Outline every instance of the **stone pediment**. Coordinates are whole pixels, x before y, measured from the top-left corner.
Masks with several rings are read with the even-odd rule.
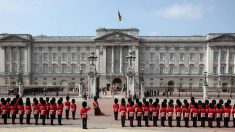
[[[26,39],[16,35],[8,35],[0,39],[0,42],[28,42],[31,40],[27,39]]]
[[[212,42],[235,42],[235,36],[228,34],[225,34],[218,36],[207,41]]]
[[[139,41],[139,38],[137,38],[133,36],[120,32],[112,32],[114,33],[107,34],[103,36],[99,37],[94,40],[98,41]]]

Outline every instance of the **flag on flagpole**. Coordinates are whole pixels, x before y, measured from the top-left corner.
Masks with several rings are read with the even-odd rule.
[[[118,20],[121,21],[122,21],[122,17],[118,9]]]

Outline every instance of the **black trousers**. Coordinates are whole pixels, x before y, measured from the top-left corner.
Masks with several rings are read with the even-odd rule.
[[[125,121],[126,117],[125,116],[121,116],[121,124],[123,128],[125,125]]]
[[[144,116],[145,124],[146,127],[150,126],[149,125],[149,116]]]
[[[150,112],[149,116],[149,120],[152,120],[153,118],[152,114],[154,113],[152,112]]]
[[[46,116],[48,120],[49,118],[49,110],[46,111],[47,115]]]
[[[35,125],[38,125],[38,121],[39,115],[34,115],[35,123]]]
[[[214,126],[212,125],[213,123],[214,118],[208,118],[208,127],[212,128]]]
[[[189,118],[184,118],[185,123],[185,127],[189,127]]]
[[[153,116],[153,126],[157,126],[157,122],[158,118],[157,116]]]
[[[75,119],[75,111],[72,111],[72,117],[74,121]]]
[[[114,112],[114,119],[117,120],[118,120],[118,112]]]
[[[141,116],[137,116],[137,123],[138,127],[141,127]]]
[[[205,127],[205,123],[206,119],[205,117],[201,117],[201,127]]]
[[[83,129],[87,129],[87,118],[82,118],[82,121]]]
[[[7,120],[8,116],[7,118],[8,115],[7,114],[3,114],[2,117],[4,121],[4,124],[7,124]]]
[[[62,125],[61,121],[62,119],[62,115],[58,115],[58,124],[61,125]]]
[[[12,115],[12,124],[15,124],[16,115]]]
[[[175,126],[180,127],[181,127],[180,123],[181,119],[181,117],[176,117],[177,125]]]
[[[133,123],[134,117],[129,117],[130,122],[130,126],[133,127],[134,127]]]
[[[55,114],[50,114],[51,124],[52,126],[53,124],[53,122],[55,118]]]
[[[165,117],[161,117],[161,126],[164,127],[165,126],[165,122],[166,118]]]
[[[25,115],[19,115],[19,118],[20,124],[23,124],[23,116]]]
[[[26,117],[26,123],[29,124],[30,124],[30,122],[31,114],[27,114]]]
[[[172,117],[168,117],[168,126],[171,127],[172,127]]]
[[[192,118],[193,122],[193,127],[197,127],[197,117],[194,117]]]
[[[233,118],[233,127],[235,127],[235,118]]]
[[[42,125],[46,125],[45,124],[46,115],[41,115],[42,123]]]
[[[69,119],[69,110],[65,110],[66,114],[66,119]]]
[[[219,122],[221,122],[221,118],[216,118],[217,126],[218,127],[220,128],[221,127],[221,123]]]
[[[228,128],[228,126],[229,118],[225,117],[224,120],[224,127]]]

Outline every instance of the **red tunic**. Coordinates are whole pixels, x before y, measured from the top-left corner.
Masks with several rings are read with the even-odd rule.
[[[70,110],[70,102],[69,101],[65,101],[64,103],[65,107],[65,110]]]
[[[235,117],[235,109],[234,107],[232,111],[233,117],[234,119]]]
[[[16,114],[16,109],[14,105],[11,105],[10,108],[11,115],[16,115],[17,113]]]
[[[144,107],[144,116],[149,116],[150,111],[149,107]]]
[[[25,107],[25,111],[26,115],[31,115],[32,110],[30,105],[26,105]]]
[[[166,108],[160,108],[160,117],[166,117]]]
[[[87,112],[91,109],[89,107],[87,108],[83,108],[83,106],[80,110],[80,114],[81,118],[87,118],[88,117]]]
[[[33,108],[34,115],[39,115],[40,109],[38,105],[34,105]]]
[[[63,113],[63,105],[59,104],[61,105],[59,105],[55,108],[57,108],[56,111],[57,109],[57,114],[60,115],[64,114]]]
[[[97,101],[93,101],[93,109],[95,109],[99,107],[99,105]]]
[[[167,109],[167,113],[168,117],[173,117],[174,108],[172,107],[168,107]]]
[[[49,111],[51,115],[55,115],[56,113],[56,109],[54,105],[50,105],[49,110]]]
[[[181,117],[182,111],[182,110],[179,106],[178,109],[177,107],[175,111],[176,113],[176,117]]]
[[[135,111],[137,112],[137,109],[139,106],[137,102],[136,104],[134,104]]]
[[[149,108],[150,112],[152,112],[153,104],[149,103]]]
[[[49,110],[50,108],[50,103],[48,102],[46,102],[46,110]]]
[[[198,109],[197,108],[193,108],[192,111],[192,117],[197,118],[198,116]]]
[[[129,114],[130,117],[134,117],[135,109],[134,107],[130,107],[128,108]]]
[[[73,102],[70,106],[70,108],[72,112],[76,112],[77,106],[74,102],[74,105]]]
[[[25,110],[23,105],[18,105],[18,114],[20,115],[24,115]]]
[[[46,106],[45,105],[41,105],[40,107],[39,105],[40,111],[41,116],[42,115],[46,115]]]
[[[200,112],[201,110],[201,118],[205,118],[206,116],[206,112],[207,114],[206,109],[202,108],[201,108]]]
[[[159,108],[157,107],[153,107],[153,109],[152,107],[153,117],[157,117],[159,113]]]
[[[217,118],[221,118],[222,116],[223,111],[222,110],[217,108],[215,112],[216,113],[215,116]]]
[[[224,118],[230,118],[231,109],[229,108],[224,108]]]
[[[183,111],[183,117],[185,118],[189,118],[190,110],[189,108],[184,108]]]
[[[113,112],[118,112],[119,106],[119,104],[114,103],[113,106]]]
[[[214,116],[214,112],[215,112],[213,108],[209,108],[208,111],[208,118],[213,118]]]
[[[142,107],[138,107],[137,110],[137,117],[141,117],[143,112],[143,111]]]
[[[121,117],[126,117],[126,106],[121,105],[119,110],[120,112]]]
[[[9,114],[8,113],[6,105],[2,105],[1,108],[2,112],[2,116],[3,115]]]

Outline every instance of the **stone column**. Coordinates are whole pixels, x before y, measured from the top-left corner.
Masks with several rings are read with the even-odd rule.
[[[221,49],[219,49],[218,62],[218,74],[221,74]]]
[[[112,54],[111,67],[111,73],[114,73],[114,47],[112,47]]]
[[[6,63],[5,58],[6,50],[5,49],[7,48],[3,47],[0,47],[0,60],[4,63],[0,63],[0,72],[3,73],[5,72],[5,65]]]
[[[122,47],[120,47],[120,73],[122,73],[122,69],[123,61],[122,55],[123,57],[122,51]]]
[[[79,86],[79,97],[82,97],[83,93],[82,85],[82,81],[80,79]]]
[[[228,47],[227,49],[227,53],[226,60],[226,74],[230,73],[229,72],[229,56],[230,52]]]
[[[27,75],[28,72],[28,58],[29,60],[28,56],[29,58],[28,54],[28,50],[26,46],[24,49],[24,57],[25,55],[24,60],[24,64],[25,66],[24,70]]]
[[[13,47],[10,47],[10,72],[14,71],[13,70]]]
[[[20,47],[17,47],[18,54],[17,61],[18,69],[18,73],[21,69],[22,71],[21,66],[21,61],[20,50],[21,52]]]

